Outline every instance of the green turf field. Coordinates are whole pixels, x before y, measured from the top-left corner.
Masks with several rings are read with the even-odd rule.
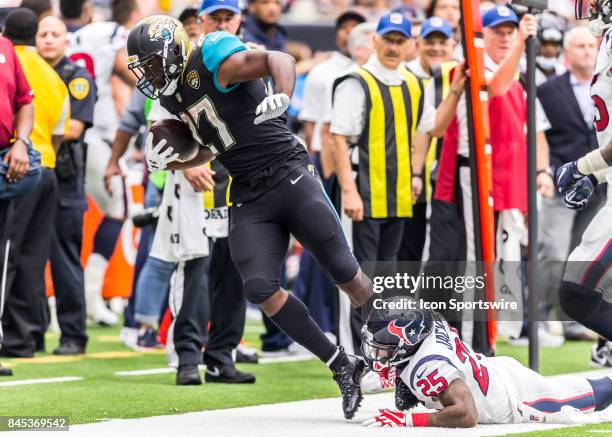
[[[58,357],[48,354],[38,354],[34,360],[5,360],[1,361],[14,369],[15,377],[1,378],[0,382],[22,379],[74,376],[83,377],[83,381],[8,387],[0,387],[0,401],[3,416],[20,415],[50,415],[69,416],[71,424],[94,422],[107,419],[141,417],[300,400],[337,396],[338,392],[327,368],[316,360],[264,365],[240,365],[241,370],[254,372],[258,377],[255,385],[232,386],[215,384],[187,387],[175,387],[173,373],[142,376],[115,376],[114,372],[167,367],[163,351],[144,353],[130,351],[119,342],[117,328],[92,327],[89,331],[90,341],[87,354],[81,357]],[[591,344],[583,342],[570,342],[558,349],[544,349],[541,353],[541,371],[545,375],[589,370],[588,361]],[[512,356],[525,364],[527,360],[527,348],[514,347],[500,342],[497,354]],[[248,346],[258,347],[257,326],[249,322],[251,327],[245,335]],[[47,350],[51,351],[58,343],[57,335],[49,334],[47,338]],[[550,431],[549,435],[578,436],[578,431],[573,429],[564,431]],[[612,431],[612,423],[591,428]]]

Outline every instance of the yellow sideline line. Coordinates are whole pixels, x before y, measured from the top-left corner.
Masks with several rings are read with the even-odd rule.
[[[121,343],[121,339],[117,336],[107,335],[103,336],[97,336],[96,339],[97,341],[105,343]]]
[[[130,358],[152,354],[156,355],[161,355],[165,353],[165,350],[161,349],[149,351],[111,351],[91,353],[74,356],[61,356],[49,355],[30,358],[16,358],[4,360],[1,362],[9,368],[12,364],[55,364],[81,361],[84,359],[107,359]]]

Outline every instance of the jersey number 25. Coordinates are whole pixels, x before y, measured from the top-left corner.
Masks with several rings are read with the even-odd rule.
[[[474,378],[478,384],[483,395],[487,395],[489,384],[489,378],[488,369],[483,365],[478,363],[477,360],[470,351],[470,350],[459,338],[455,338],[456,355],[461,362],[464,363],[469,360],[472,370]]]

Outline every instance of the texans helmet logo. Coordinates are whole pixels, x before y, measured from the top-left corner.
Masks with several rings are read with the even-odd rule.
[[[390,322],[387,328],[388,332],[397,337],[405,343],[412,346],[417,344],[422,340],[421,336],[426,328],[424,321],[423,313],[418,312],[418,316],[404,326],[400,326],[400,321],[396,319]]]

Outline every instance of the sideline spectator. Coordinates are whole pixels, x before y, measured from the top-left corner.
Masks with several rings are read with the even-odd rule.
[[[286,52],[287,48],[287,32],[279,23],[282,11],[281,0],[249,0],[248,13],[244,18],[242,32],[242,39],[245,43],[249,42],[263,45],[266,49],[271,50]]]
[[[60,13],[60,17],[66,25],[69,33],[73,33],[90,23],[91,23],[93,15],[93,7],[90,0],[60,0],[59,5]]]
[[[244,332],[246,312],[246,300],[240,276],[232,259],[228,241],[229,219],[229,206],[227,191],[230,183],[228,171],[216,160],[209,164],[214,173],[214,187],[212,191],[204,194],[204,202],[208,218],[206,234],[214,239],[211,252],[208,273],[208,287],[210,299],[210,324],[209,337],[203,356],[203,362],[206,366],[205,383],[254,383],[256,379],[254,374],[240,371],[235,365],[234,361],[257,361],[257,356],[248,357],[242,352],[236,351],[236,360],[231,355],[237,349]],[[202,30],[203,35],[222,30],[235,34],[239,31],[240,13],[237,0],[204,0],[201,6]],[[186,178],[189,171],[184,171]]]
[[[597,40],[587,28],[574,28],[566,34],[564,45],[565,60],[569,71],[560,76],[553,77],[538,88],[538,97],[551,124],[551,128],[546,133],[550,148],[550,161],[552,174],[564,163],[573,161],[598,147],[593,121],[595,109],[590,96],[590,87],[597,59],[598,47]],[[541,300],[541,316],[546,317],[556,299],[563,270],[563,265],[568,255],[578,244],[587,226],[605,201],[605,193],[601,189],[596,192],[584,210],[579,211],[571,210],[565,207],[563,197],[555,190],[554,196],[543,199],[539,227],[539,260],[545,263],[542,272],[542,285],[547,288],[541,295],[547,298]],[[593,339],[585,328],[576,323],[564,323],[566,339]]]
[[[54,14],[52,5],[50,0],[23,0],[21,4],[21,8],[26,8],[32,10],[36,15],[39,21],[43,19],[48,16],[52,16]]]
[[[360,262],[373,261],[395,261],[400,244],[404,218],[412,216],[412,204],[422,190],[421,174],[426,149],[429,142],[428,135],[439,136],[449,123],[458,100],[457,94],[446,100],[438,115],[420,80],[408,70],[401,74],[397,69],[412,47],[410,22],[402,14],[390,13],[380,19],[374,39],[375,53],[365,65],[355,72],[336,80],[334,84],[332,115],[330,130],[335,139],[334,166],[342,192],[342,210],[353,221],[351,234],[355,256]],[[461,88],[463,76],[459,73],[453,86]],[[358,174],[355,181],[352,172]]]
[[[192,40],[197,40],[197,37],[201,34],[200,28],[200,24],[196,8],[192,7],[187,7],[180,14],[178,19],[182,23],[185,30],[191,41]]]
[[[483,14],[486,78],[489,88],[489,112],[490,124],[495,127],[491,132],[494,210],[497,214],[497,239],[496,254],[498,260],[517,262],[521,260],[520,244],[526,232],[522,214],[527,208],[526,144],[525,127],[527,110],[524,90],[518,79],[519,62],[524,51],[526,38],[537,35],[537,21],[533,15],[525,14],[520,23],[515,13],[506,6],[497,6]],[[465,227],[466,257],[468,269],[475,269],[475,244],[472,203],[471,177],[469,165],[468,114],[464,97],[457,108],[457,123],[452,123],[446,134],[438,175],[435,198],[443,201],[454,202],[456,189],[460,192]],[[547,127],[543,119],[537,124],[538,170],[544,170],[548,167],[548,147],[544,133]],[[552,194],[553,189],[551,176],[545,171],[538,173],[538,190],[544,195]],[[504,273],[499,272],[499,276],[520,288],[520,278],[507,268]],[[557,345],[564,340],[550,336],[550,345]],[[472,290],[465,290],[464,299],[473,299]],[[471,332],[465,331],[464,338],[471,343]],[[463,317],[467,321],[472,316],[464,312]],[[513,290],[518,296],[522,290]],[[480,346],[475,344],[476,349],[483,351]],[[468,275],[476,273],[468,270]]]
[[[414,204],[415,216],[406,222],[398,259],[404,261],[418,261],[422,259],[433,262],[427,265],[426,270],[429,275],[447,276],[459,273],[454,268],[453,261],[462,260],[465,254],[464,232],[460,207],[456,204],[431,198],[437,177],[437,168],[444,138],[432,138],[425,163],[425,185],[424,200],[431,203],[431,211],[428,220],[424,222],[426,212],[423,208],[427,203]],[[450,84],[452,70],[458,63],[452,59],[456,43],[453,38],[453,29],[448,21],[439,17],[432,17],[423,22],[418,44],[418,58],[404,65],[427,83],[434,81],[433,85],[425,88],[434,94],[433,100],[436,106],[451,92]],[[426,293],[422,291],[419,297],[432,301],[448,302],[451,298],[449,291],[442,288]],[[429,246],[426,254],[419,244],[425,244],[425,233],[422,227],[429,223]],[[453,317],[447,317],[451,324],[457,327]],[[452,262],[449,265],[441,265],[439,261]],[[447,311],[441,311],[444,315],[448,314]],[[416,219],[420,213],[421,220]],[[419,269],[418,264],[413,269]]]
[[[135,76],[127,69],[127,51],[125,47],[128,32],[142,17],[137,0],[115,0],[112,4],[112,21],[94,22],[81,28],[71,36],[71,43],[68,53],[70,59],[82,66],[86,67],[96,82],[97,92],[97,99],[94,111],[94,125],[87,130],[85,139],[88,149],[86,164],[86,192],[90,195],[104,215],[95,232],[93,250],[87,259],[84,271],[86,306],[88,315],[94,322],[106,325],[115,325],[118,321],[117,315],[107,308],[102,296],[103,282],[109,260],[116,246],[127,211],[122,179],[118,176],[112,180],[113,184],[112,197],[104,188],[104,173],[111,154],[109,146],[115,138],[119,120],[117,106],[113,90],[112,77],[119,77],[124,85],[134,87],[136,82]],[[79,25],[83,23],[87,7],[82,7],[81,18],[74,18]],[[122,99],[129,99],[129,92],[122,95]]]
[[[68,43],[66,25],[56,17],[47,17],[40,21],[36,42],[38,52],[55,70],[62,79],[69,90],[71,115],[67,131],[57,153],[56,175],[58,182],[59,201],[55,223],[55,234],[51,247],[50,260],[56,301],[57,315],[61,333],[59,348],[52,351],[56,355],[75,355],[84,353],[87,342],[83,268],[81,262],[81,250],[83,235],[83,217],[88,205],[85,198],[84,181],[85,149],[84,138],[85,131],[93,125],[93,114],[96,97],[95,83],[85,68],[80,67],[66,58],[65,53]]]
[[[5,337],[1,354],[5,356],[24,357],[33,357],[35,351],[44,351],[44,336],[47,322],[44,272],[54,231],[54,221],[57,204],[57,183],[54,170],[56,163],[56,151],[66,131],[70,114],[70,106],[67,88],[52,67],[36,52],[35,41],[38,25],[36,15],[28,9],[20,8],[8,14],[5,24],[4,36],[11,40],[28,81],[34,93],[34,126],[31,138],[34,148],[40,152],[43,169],[40,183],[29,195],[15,199],[15,213],[10,221],[8,234],[14,250],[8,260],[7,293],[2,321]]]
[[[17,181],[25,175],[29,165],[28,150],[31,146],[30,137],[33,125],[34,112],[32,103],[32,94],[28,83],[11,42],[4,37],[0,35],[0,56],[3,60],[0,64],[0,149],[4,155],[3,160],[8,166],[7,177],[8,181]],[[7,222],[9,211],[12,207],[12,200],[0,200],[0,226],[1,260],[0,265],[4,272],[4,265],[7,261],[5,257],[7,244],[7,233],[9,224]],[[13,371],[0,365],[0,376],[11,376]],[[6,290],[4,289],[0,291],[4,299]],[[4,337],[0,336],[0,347]],[[0,316],[4,308],[0,307]]]
[[[450,23],[454,31],[458,31],[460,26],[461,12],[459,0],[432,0],[426,11],[427,18],[438,17],[445,19]]]
[[[342,14],[336,19],[335,28],[335,37],[337,50],[332,53],[329,59],[314,67],[307,76],[304,88],[303,104],[298,118],[304,122],[305,140],[310,154],[314,155],[315,165],[320,161],[321,143],[321,127],[323,122],[324,110],[326,106],[323,102],[323,98],[331,87],[335,78],[355,65],[349,54],[347,46],[348,36],[352,29],[357,25],[365,22],[365,17],[356,12],[349,11]],[[329,168],[329,162],[322,166]]]
[[[333,97],[333,116],[330,130],[336,141],[334,159],[337,176],[342,189],[343,210],[353,221],[353,242],[356,258],[361,261],[391,261],[396,259],[403,223],[401,218],[412,216],[412,203],[422,190],[422,169],[429,135],[437,136],[443,133],[452,116],[459,96],[454,94],[448,98],[437,113],[417,77],[409,71],[403,76],[396,70],[411,47],[411,25],[401,14],[393,13],[381,17],[374,40],[376,54],[357,72],[337,80]],[[357,167],[358,181],[353,180],[348,144],[358,144],[360,152]],[[405,120],[396,119],[392,115],[397,104],[404,105]],[[373,105],[372,94],[385,95],[385,99],[378,99],[370,111],[365,111],[366,105]],[[457,73],[453,86],[460,89],[463,76]],[[369,135],[368,132],[385,132],[382,136]],[[384,159],[385,152],[375,152],[379,150],[391,150]],[[410,152],[412,146],[415,150],[414,157]],[[384,125],[380,124],[382,120],[387,120]],[[398,89],[404,94],[396,94]],[[391,100],[391,90],[395,94]]]
[[[249,48],[262,48],[285,52],[287,51],[287,32],[279,23],[282,11],[282,5],[280,0],[248,0],[248,13],[244,18],[242,25],[242,34],[241,38]],[[283,332],[262,312],[262,316],[266,331],[261,335],[262,345],[262,351],[272,354],[283,354],[287,353],[292,340]],[[281,276],[284,282],[285,278],[284,271]]]
[[[548,78],[563,74],[566,70],[561,58],[563,42],[563,30],[557,19],[549,14],[541,16],[540,27],[538,31],[538,51],[536,59],[537,72],[536,83],[539,85],[546,81]]]
[[[426,92],[432,93],[430,99],[437,108],[451,91],[450,86],[452,69],[458,64],[453,60],[453,54],[456,44],[453,38],[453,28],[447,20],[439,17],[433,17],[426,20],[422,23],[420,35],[417,41],[418,57],[413,61],[402,64],[424,82]],[[418,262],[422,260],[427,231],[427,206],[430,202],[433,183],[433,177],[432,173],[436,164],[441,143],[441,138],[433,138],[430,143],[425,161],[424,172],[424,188],[421,194],[413,206],[413,216],[405,220],[401,243],[398,253],[398,260]],[[418,274],[418,267],[415,263],[415,273]],[[446,233],[447,228],[441,232]]]

